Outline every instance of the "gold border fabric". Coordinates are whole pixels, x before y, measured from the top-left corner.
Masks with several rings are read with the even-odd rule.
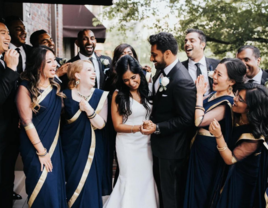
[[[261,140],[265,141],[263,136],[259,137],[261,138],[256,139],[253,135],[254,134],[249,133],[246,133],[242,134],[236,142],[236,143],[241,140],[251,140],[256,141]]]
[[[52,90],[53,89],[52,85],[49,86],[41,93],[42,94],[37,97],[37,102],[40,104],[45,98]]]
[[[266,191],[264,195],[266,203],[266,208],[268,208],[268,197]]]
[[[47,172],[46,168],[44,168],[42,173],[32,193],[30,197],[28,202],[28,206],[31,207],[33,204],[43,185],[47,177],[48,172]],[[51,156],[51,159],[57,144],[59,136],[60,122],[59,122],[57,131],[52,144],[49,150],[50,158]]]
[[[84,186],[89,173],[91,168],[92,162],[94,158],[95,151],[96,145],[96,137],[94,129],[94,128],[91,124],[91,135],[92,133],[91,145],[89,151],[88,157],[82,176],[76,189],[72,196],[68,202],[68,207],[71,208],[80,194]],[[103,107],[104,104],[109,92],[104,91],[99,102],[97,107],[95,111],[97,115],[100,112]],[[76,112],[75,116],[77,114]],[[78,117],[75,119],[76,120]],[[81,111],[80,112],[81,114]]]

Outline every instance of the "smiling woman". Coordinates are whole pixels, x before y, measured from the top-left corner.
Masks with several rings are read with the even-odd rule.
[[[28,203],[29,207],[42,207],[47,208],[56,207],[67,208],[65,189],[65,184],[63,158],[61,144],[59,137],[59,130],[61,110],[61,98],[66,96],[60,92],[59,84],[54,81],[54,77],[56,68],[55,57],[53,51],[47,47],[43,46],[34,48],[28,62],[28,68],[21,74],[22,81],[19,87],[16,101],[21,123],[21,135],[20,133],[21,146],[20,150],[24,166],[24,170],[26,177],[26,191],[28,195]]]

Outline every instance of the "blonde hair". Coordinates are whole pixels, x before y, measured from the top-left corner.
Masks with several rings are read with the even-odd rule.
[[[75,88],[77,79],[75,76],[76,73],[80,73],[83,68],[84,63],[90,63],[92,65],[93,69],[94,67],[91,61],[89,60],[78,60],[70,64],[67,71],[67,75],[69,79],[68,87],[71,89]]]

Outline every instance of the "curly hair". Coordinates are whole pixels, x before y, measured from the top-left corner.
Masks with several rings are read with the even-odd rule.
[[[54,55],[54,52],[49,47],[45,46],[40,46],[38,47],[34,47],[31,52],[30,56],[27,57],[26,65],[26,69],[21,75],[21,79],[29,81],[29,90],[32,96],[32,105],[31,107],[34,113],[37,113],[40,108],[40,106],[37,100],[38,96],[42,93],[41,92],[38,88],[38,85],[40,81],[41,72],[42,74],[46,64],[46,55],[48,51],[51,51]],[[50,78],[49,80],[51,85],[57,87],[57,92],[55,93],[59,96],[64,98],[66,96],[61,92],[60,91],[60,85],[53,79],[55,78]]]
[[[178,45],[176,40],[172,34],[170,33],[164,32],[160,32],[160,33],[153,35],[150,36],[148,41],[152,45],[150,46],[156,45],[158,50],[159,50],[163,53],[168,50],[169,50],[174,54],[172,55],[176,55],[178,51]]]
[[[141,103],[145,108],[147,111],[146,117],[150,114],[150,108],[148,104],[148,95],[149,93],[148,84],[144,75],[142,71],[142,67],[141,67],[136,59],[128,55],[125,55],[119,59],[117,63],[116,70],[118,77],[116,84],[118,91],[118,93],[115,99],[116,103],[117,105],[118,103],[118,110],[119,114],[123,116],[123,121],[125,122],[130,114],[131,116],[132,112],[130,108],[130,99],[128,98],[132,97],[129,87],[125,84],[122,78],[125,73],[129,70],[134,74],[139,74],[140,78],[140,84],[138,90],[138,92],[141,98]]]
[[[268,90],[265,86],[253,83],[247,83],[239,87],[239,91],[244,90],[246,90],[246,97],[245,99],[247,106],[248,111],[247,116],[252,132],[255,138],[259,138],[264,135],[266,142],[268,139],[268,107],[267,109],[268,103]],[[236,114],[237,118],[239,115]]]

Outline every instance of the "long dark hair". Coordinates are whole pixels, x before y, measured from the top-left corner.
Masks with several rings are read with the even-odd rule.
[[[235,81],[235,84],[233,86],[233,92],[236,92],[239,87],[239,86],[243,85],[244,82],[243,81],[244,76],[246,73],[246,67],[244,63],[239,59],[235,58],[225,58],[221,60],[219,64],[224,64],[227,69],[227,73],[229,78],[230,79]]]
[[[268,103],[268,89],[262,85],[257,84],[253,83],[247,83],[241,86],[240,86],[238,90],[246,90],[246,102],[248,111],[247,116],[252,132],[255,138],[259,138],[263,135],[264,136],[266,141],[268,140],[268,107],[267,109]],[[238,117],[240,115],[236,114],[234,114]]]
[[[114,49],[113,55],[113,59],[111,64],[110,77],[112,81],[112,85],[115,85],[117,77],[116,68],[117,61],[119,60],[122,55],[122,54],[126,48],[130,48],[133,54],[134,58],[138,61],[138,57],[136,52],[132,46],[128,44],[124,43],[119,45]]]
[[[119,114],[123,116],[124,123],[127,119],[132,113],[131,109],[130,108],[130,99],[128,98],[132,97],[132,95],[128,86],[124,83],[122,78],[125,73],[129,70],[134,74],[139,74],[140,76],[140,84],[138,90],[138,92],[141,98],[141,104],[146,108],[147,112],[146,116],[148,116],[150,112],[150,108],[148,104],[148,92],[149,94],[148,84],[144,75],[142,71],[142,67],[141,67],[136,59],[128,55],[125,55],[119,59],[116,66],[116,70],[118,77],[116,84],[117,90],[118,88],[118,93],[115,100],[118,105],[118,110]]]
[[[50,48],[46,46],[40,46],[38,47],[33,47],[29,56],[27,56],[26,66],[26,70],[21,74],[21,79],[29,81],[29,90],[32,96],[32,107],[31,105],[32,111],[36,113],[40,108],[40,106],[37,101],[37,97],[41,94],[40,90],[37,87],[40,81],[40,75],[41,77],[40,68],[42,73],[46,63],[46,55],[48,51],[50,51],[54,54],[53,50]],[[65,97],[65,95],[61,92],[60,91],[60,86],[55,80],[54,82],[54,78],[50,78],[50,83],[51,85],[56,87],[58,89],[57,90],[56,94],[61,97]]]

